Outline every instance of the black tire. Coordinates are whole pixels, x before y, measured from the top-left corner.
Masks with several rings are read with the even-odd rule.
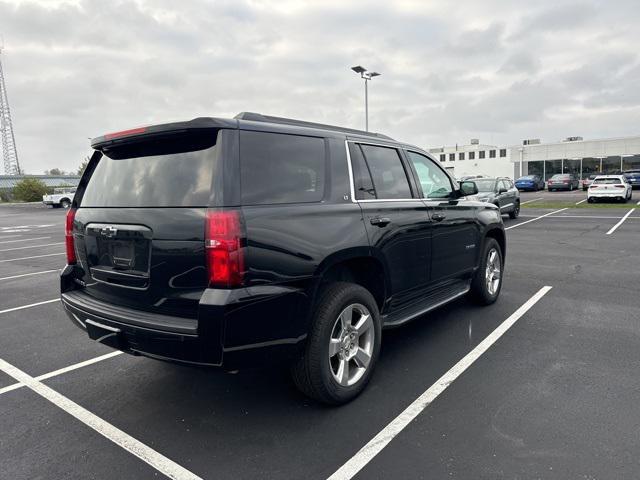
[[[349,402],[361,393],[369,382],[376,365],[379,354],[381,341],[381,320],[376,301],[368,290],[358,285],[345,282],[336,282],[325,286],[319,294],[311,322],[311,328],[303,356],[292,365],[291,371],[293,380],[297,387],[306,395],[320,402],[332,405],[339,405]],[[340,315],[348,305],[359,304],[367,308],[373,321],[373,348],[369,363],[362,377],[355,384],[348,386],[343,386],[337,381],[332,372],[329,354],[329,346],[336,323]]]
[[[62,199],[60,203],[60,207],[66,209],[70,208],[71,204],[70,200],[66,199]]]
[[[595,199],[594,197],[590,197],[587,199],[588,203],[595,203]]]
[[[489,305],[494,303],[497,299],[501,291],[503,270],[504,268],[503,253],[497,241],[493,238],[487,237],[484,242],[480,264],[476,272],[472,281],[470,293],[476,302],[482,305]],[[500,264],[500,273],[499,282],[495,291],[491,293],[488,288],[486,275],[488,259],[489,255],[494,249],[497,253]]]
[[[511,219],[515,219],[518,218],[520,210],[520,202],[516,200],[513,211],[509,212],[509,216]]]

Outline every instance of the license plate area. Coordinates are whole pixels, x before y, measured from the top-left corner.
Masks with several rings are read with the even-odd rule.
[[[152,232],[148,227],[137,225],[90,224],[86,227],[85,236],[86,257],[91,277],[96,281],[126,288],[143,289],[148,288],[150,281],[150,261],[152,237]]]

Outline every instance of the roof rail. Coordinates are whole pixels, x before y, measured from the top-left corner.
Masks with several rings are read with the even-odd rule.
[[[234,117],[235,119],[259,122],[282,124],[335,131],[357,135],[374,137],[384,139],[395,141],[395,140],[388,136],[383,134],[363,131],[355,129],[336,126],[305,121],[274,116],[264,115],[259,113],[247,112],[241,112]]]

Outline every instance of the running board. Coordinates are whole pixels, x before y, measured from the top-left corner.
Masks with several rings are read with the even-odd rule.
[[[386,328],[399,326],[415,318],[431,311],[467,294],[470,290],[470,281],[461,281],[453,285],[449,285],[445,288],[438,289],[428,295],[423,301],[418,304],[387,315],[383,315],[383,327]]]

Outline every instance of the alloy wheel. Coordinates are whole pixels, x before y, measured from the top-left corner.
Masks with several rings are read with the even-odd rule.
[[[335,380],[342,386],[352,386],[360,380],[368,369],[373,354],[375,335],[374,323],[371,314],[367,308],[360,304],[351,304],[342,311],[336,320],[331,332],[328,355],[331,373]]]
[[[487,291],[490,295],[495,295],[498,290],[501,280],[501,261],[498,252],[494,247],[488,253],[487,258],[485,275]]]

